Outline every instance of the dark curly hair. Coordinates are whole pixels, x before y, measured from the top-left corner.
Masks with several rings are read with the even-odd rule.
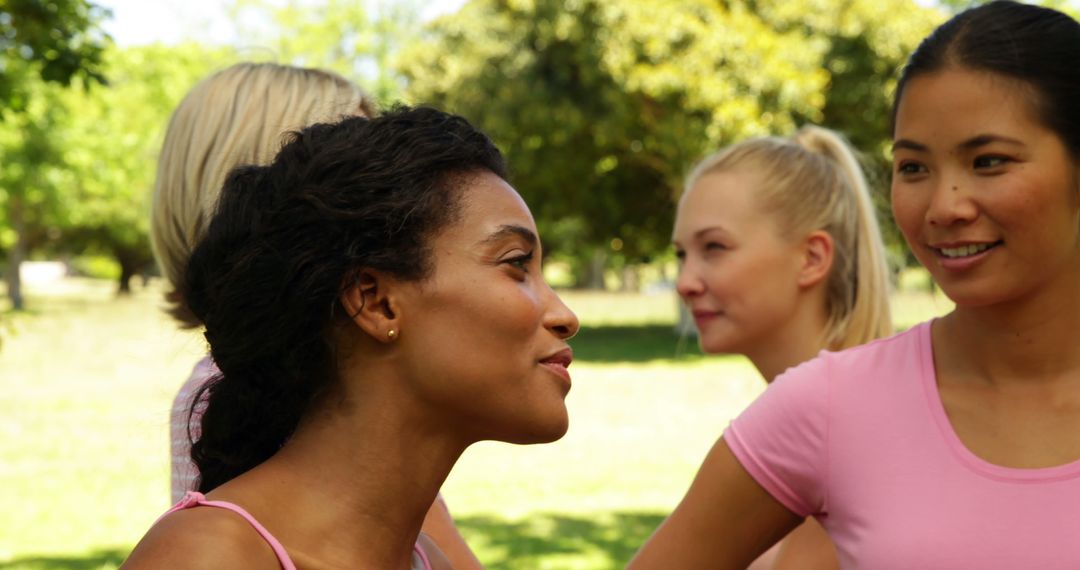
[[[941,70],[951,65],[998,74],[1024,81],[1033,88],[1033,101],[1040,120],[1060,137],[1074,157],[1080,157],[1080,84],[1080,23],[1064,13],[1052,9],[1005,0],[999,0],[961,12],[940,26],[919,45],[904,68],[897,86],[893,109],[893,124],[895,129],[896,111],[907,83],[914,77]]]
[[[184,295],[196,316],[204,323],[212,357],[221,372],[201,390],[194,402],[207,401],[201,421],[201,437],[192,445],[192,457],[200,472],[199,490],[205,493],[268,459],[284,444],[315,397],[335,381],[337,367],[332,333],[347,317],[337,298],[359,268],[377,269],[407,280],[424,280],[432,270],[428,240],[458,217],[462,175],[486,170],[507,179],[505,161],[490,139],[462,118],[430,108],[397,107],[377,118],[352,117],[333,124],[316,124],[293,134],[271,165],[236,168],[227,179],[205,238],[193,251],[185,274]]]

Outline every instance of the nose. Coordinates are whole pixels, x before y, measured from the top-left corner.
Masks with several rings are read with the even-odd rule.
[[[953,224],[970,222],[977,217],[978,210],[971,198],[970,193],[971,184],[958,177],[942,176],[939,181],[934,187],[926,213],[926,218],[929,224],[936,226],[948,226]]]
[[[548,285],[549,298],[548,309],[545,315],[544,322],[544,326],[549,330],[557,337],[563,340],[568,340],[577,334],[580,328],[578,317],[576,315]]]
[[[696,269],[688,255],[679,266],[679,271],[676,283],[676,290],[680,297],[684,299],[688,299],[702,294],[705,289],[703,281],[697,273]]]

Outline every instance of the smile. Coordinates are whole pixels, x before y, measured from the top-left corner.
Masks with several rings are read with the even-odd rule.
[[[1001,241],[990,243],[971,244],[954,247],[934,247],[933,249],[946,258],[953,259],[973,256],[988,250],[1002,243]]]

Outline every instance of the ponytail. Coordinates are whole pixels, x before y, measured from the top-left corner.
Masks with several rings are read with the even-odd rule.
[[[837,214],[848,217],[854,227],[837,219],[832,225],[845,228],[844,235],[835,235],[838,254],[843,260],[830,276],[830,293],[833,305],[830,311],[827,341],[829,348],[838,349],[856,346],[893,333],[889,303],[889,271],[883,242],[868,184],[858,159],[849,144],[836,132],[809,124],[800,129],[792,138],[799,145],[830,160],[839,170],[844,182],[836,190],[847,193],[849,206],[837,208]]]
[[[217,209],[203,242],[194,250],[187,269],[185,297],[194,315],[206,325],[206,335],[213,359],[220,372],[200,389],[193,402],[206,406],[201,418],[201,437],[192,444],[192,458],[200,473],[198,489],[205,493],[271,457],[291,435],[303,412],[318,390],[329,381],[330,370],[316,368],[331,356],[317,326],[299,312],[290,316],[309,323],[299,326],[275,312],[286,276],[279,270],[281,260],[274,247],[261,247],[263,229],[278,202],[269,167],[248,166],[232,171],[223,187]],[[304,374],[302,362],[310,362],[316,373]],[[243,288],[230,286],[239,280],[251,284]],[[332,295],[331,288],[323,287],[320,297]]]

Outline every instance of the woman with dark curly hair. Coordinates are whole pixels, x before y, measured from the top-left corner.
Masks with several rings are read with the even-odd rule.
[[[507,181],[504,160],[489,139],[461,118],[431,109],[401,107],[375,119],[357,118],[312,126],[294,134],[269,167],[244,166],[230,174],[205,237],[192,254],[185,277],[184,298],[202,323],[219,373],[207,386],[208,402],[192,453],[200,474],[199,486],[152,527],[126,562],[126,567],[292,567],[403,568],[448,567],[438,550],[419,533],[425,515],[447,474],[465,448],[480,439],[535,444],[563,436],[568,421],[564,398],[570,386],[568,340],[578,329],[577,319],[542,279],[539,237],[529,209]]]

